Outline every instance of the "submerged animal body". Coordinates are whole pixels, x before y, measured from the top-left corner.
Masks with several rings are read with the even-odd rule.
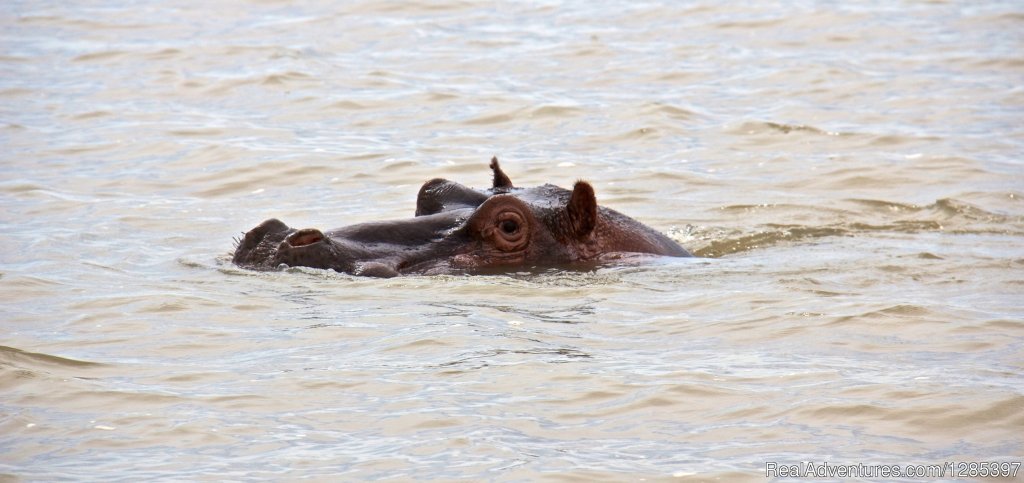
[[[333,270],[349,274],[382,277],[412,274],[470,273],[480,270],[520,270],[536,267],[563,266],[603,260],[631,253],[681,257],[691,256],[689,252],[668,237],[627,216],[597,204],[592,186],[584,181],[577,182],[572,191],[549,184],[527,188],[515,188],[494,157],[490,165],[493,172],[493,186],[486,190],[477,190],[440,178],[428,181],[419,190],[414,218],[352,225],[324,232],[313,228],[295,229],[276,219],[269,219],[246,233],[237,245],[233,259],[235,265],[252,269],[274,269],[284,266],[301,266]]]

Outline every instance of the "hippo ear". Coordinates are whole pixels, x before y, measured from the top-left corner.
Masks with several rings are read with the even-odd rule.
[[[566,208],[566,218],[568,221],[567,231],[574,239],[581,239],[587,236],[596,228],[598,212],[596,199],[594,191],[590,184],[584,181],[577,181],[574,188]]]
[[[503,188],[513,188],[513,185],[510,179],[501,169],[496,156],[493,156],[490,165],[494,176],[492,189]]]

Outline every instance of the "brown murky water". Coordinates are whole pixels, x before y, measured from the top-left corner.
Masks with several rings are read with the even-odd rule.
[[[1018,2],[808,2],[754,7],[715,3],[477,2],[211,2],[8,2],[0,13],[0,298],[0,480],[331,479],[607,480],[672,479],[765,480],[767,464],[895,465],[1022,461],[1024,449],[1024,7]],[[335,227],[355,222],[411,216],[419,183],[439,175],[478,187],[488,183],[487,159],[496,154],[519,185],[591,180],[601,202],[665,231],[704,258],[568,273],[360,279],[312,269],[256,274],[230,266],[231,238],[271,215],[297,226]]]

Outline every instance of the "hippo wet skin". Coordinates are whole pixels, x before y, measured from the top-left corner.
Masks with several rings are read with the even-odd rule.
[[[598,205],[591,185],[584,181],[577,182],[571,191],[550,184],[528,188],[515,188],[494,157],[490,165],[493,172],[493,186],[486,190],[477,190],[440,178],[426,182],[418,192],[415,217],[410,219],[357,224],[324,232],[314,228],[294,229],[276,219],[267,220],[246,233],[238,243],[232,260],[237,266],[253,269],[275,269],[284,266],[301,266],[325,269],[356,275],[383,277],[411,274],[428,275],[493,270],[519,270],[536,267],[563,266],[611,259],[630,253],[682,257],[691,256],[689,252],[668,237],[618,212]]]

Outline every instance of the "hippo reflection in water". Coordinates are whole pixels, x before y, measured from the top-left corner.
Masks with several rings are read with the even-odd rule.
[[[411,219],[357,224],[325,232],[313,228],[295,229],[276,219],[267,220],[245,234],[238,244],[232,261],[239,266],[254,269],[275,269],[283,265],[331,269],[348,274],[383,277],[411,274],[442,274],[492,269],[519,270],[535,267],[560,266],[611,259],[631,253],[684,257],[692,256],[684,248],[666,236],[616,211],[598,206],[592,186],[584,181],[577,182],[571,191],[550,184],[529,188],[515,188],[494,157],[490,165],[493,172],[493,186],[487,190],[475,190],[445,179],[434,179],[424,184],[418,193],[415,217]]]

